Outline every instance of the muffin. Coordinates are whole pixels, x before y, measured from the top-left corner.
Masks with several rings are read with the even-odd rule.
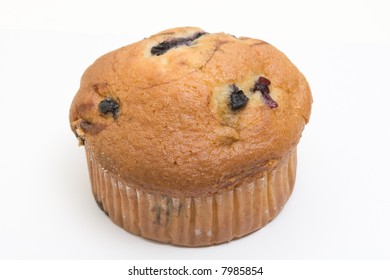
[[[153,240],[185,246],[204,246],[226,242],[246,235],[263,227],[279,213],[290,196],[294,186],[297,160],[297,146],[305,125],[309,121],[312,99],[309,86],[305,78],[283,53],[264,41],[221,33],[212,34],[195,27],[169,29],[104,55],[95,61],[83,74],[79,90],[73,100],[70,111],[70,125],[80,144],[85,146],[92,191],[97,203],[113,222],[129,232]]]

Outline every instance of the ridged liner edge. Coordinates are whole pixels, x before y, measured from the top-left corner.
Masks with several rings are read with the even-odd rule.
[[[98,163],[88,145],[85,145],[92,190],[97,203],[113,222],[129,232],[152,240],[184,246],[206,246],[226,242],[246,235],[263,227],[279,213],[291,195],[294,185],[296,173],[297,152],[295,148],[279,162],[275,169],[267,173],[262,177],[250,183],[242,184],[236,187],[216,192],[216,193],[198,197],[174,197],[146,191],[137,188],[112,175]]]

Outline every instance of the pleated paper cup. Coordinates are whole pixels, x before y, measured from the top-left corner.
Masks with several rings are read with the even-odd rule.
[[[132,233],[152,240],[184,246],[206,246],[226,242],[244,236],[261,228],[273,219],[281,210],[291,195],[295,182],[297,158],[295,148],[281,160],[273,170],[264,174],[264,176],[249,183],[244,183],[235,187],[223,189],[211,194],[200,196],[174,196],[143,190],[130,182],[126,182],[107,171],[98,163],[90,147],[86,144],[86,152],[93,194],[98,204],[114,223]]]

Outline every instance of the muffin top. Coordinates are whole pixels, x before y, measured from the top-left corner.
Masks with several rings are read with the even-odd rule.
[[[102,167],[132,185],[140,188],[178,196],[197,195],[217,191],[221,188],[233,187],[246,180],[252,180],[275,168],[279,161],[298,144],[304,126],[309,120],[312,100],[309,86],[305,78],[283,53],[264,41],[243,37],[238,38],[224,33],[211,34],[193,26],[166,30],[136,43],[120,48],[97,59],[83,74],[79,90],[74,98],[70,111],[71,128],[78,138],[80,144],[85,144]]]

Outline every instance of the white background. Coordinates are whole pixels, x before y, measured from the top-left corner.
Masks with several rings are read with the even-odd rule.
[[[390,7],[385,1],[221,1],[9,1],[0,0],[0,134],[0,259],[390,259],[390,112],[389,108],[390,94]],[[246,237],[226,244],[203,248],[184,248],[152,242],[130,234],[113,224],[98,208],[91,193],[83,148],[78,147],[68,123],[69,108],[83,72],[97,57],[109,51],[144,38],[164,29],[177,26],[199,26],[209,32],[223,32],[266,40],[285,52],[306,76],[311,86],[314,99],[312,117],[304,132],[299,148],[298,176],[294,193],[281,214],[263,229]]]

